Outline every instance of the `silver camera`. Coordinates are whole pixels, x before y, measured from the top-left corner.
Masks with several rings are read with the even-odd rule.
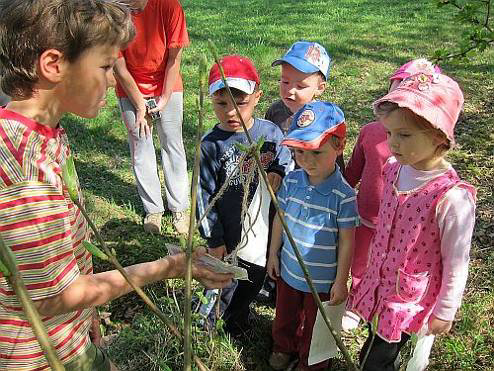
[[[153,98],[149,98],[151,99],[147,99],[145,103],[148,110],[148,113],[152,120],[153,121],[159,120],[161,117],[161,112],[157,111],[158,112],[149,112],[149,110],[154,108],[157,107],[156,100]]]

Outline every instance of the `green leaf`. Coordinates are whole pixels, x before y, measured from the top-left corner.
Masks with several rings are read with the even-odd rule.
[[[262,136],[256,146],[256,149],[259,154],[260,152],[260,151],[265,142],[265,138],[263,135],[263,138]]]
[[[6,265],[5,265],[1,259],[0,260],[0,272],[2,273],[4,277],[10,276],[11,274],[9,270]]]
[[[237,142],[234,143],[234,144],[240,151],[244,152],[248,152],[250,151],[250,147]]]
[[[376,334],[378,326],[379,321],[379,317],[378,313],[376,313],[373,318],[371,324],[371,329],[374,334]]]
[[[94,256],[106,261],[109,259],[107,255],[97,247],[91,243],[85,240],[83,242],[83,246]]]
[[[70,155],[62,166],[62,179],[68,190],[70,198],[74,203],[79,201],[78,189],[77,185],[78,183],[78,179],[72,155],[71,157]]]

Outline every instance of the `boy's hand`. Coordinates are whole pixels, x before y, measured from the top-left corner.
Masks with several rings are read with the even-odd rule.
[[[223,288],[231,284],[233,274],[219,273],[214,272],[203,266],[195,263],[196,259],[205,254],[206,254],[206,249],[203,247],[199,247],[194,251],[193,258],[193,267],[192,276],[207,288]]]
[[[276,191],[279,189],[282,179],[282,178],[279,174],[272,172],[271,172],[267,174],[267,176],[268,180],[274,192],[278,192]]]
[[[343,282],[335,281],[332,286],[331,290],[330,291],[330,299],[328,304],[331,305],[337,305],[343,303],[346,299],[348,295],[348,288],[346,282]]]
[[[267,265],[267,272],[270,278],[276,281],[280,274],[279,272],[280,268],[280,264],[278,255],[276,254],[270,254]]]
[[[449,332],[452,326],[452,321],[448,321],[442,320],[436,317],[432,314],[429,319],[428,326],[428,330],[427,335],[436,335],[445,334]]]
[[[215,248],[208,248],[207,251],[209,254],[221,260],[223,259],[226,254],[226,246],[224,245],[222,245]]]

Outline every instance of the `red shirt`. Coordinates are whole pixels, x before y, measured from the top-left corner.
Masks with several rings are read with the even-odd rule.
[[[358,211],[361,217],[366,221],[376,225],[382,191],[384,185],[382,175],[383,168],[387,160],[391,155],[387,140],[386,130],[380,122],[372,122],[362,127],[361,129],[350,160],[345,170],[344,175],[349,184],[354,188],[360,180],[359,190],[357,196]]]
[[[137,33],[135,39],[121,53],[125,60],[127,68],[138,85],[141,92],[147,96],[158,96],[162,93],[169,48],[181,48],[190,44],[186,26],[185,14],[178,0],[149,0],[144,10],[137,14],[133,15],[133,20]],[[184,90],[181,76],[175,81],[174,92]],[[116,92],[118,97],[123,97],[127,96],[120,84],[117,82]]]

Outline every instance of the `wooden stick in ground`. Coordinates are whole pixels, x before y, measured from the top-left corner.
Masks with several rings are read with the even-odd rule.
[[[269,183],[266,173],[261,162],[257,151],[254,151],[253,155],[263,180],[267,186],[273,205],[276,209],[278,217],[294,251],[297,259],[303,271],[307,283],[319,310],[330,332],[334,338],[337,345],[344,357],[350,370],[354,371],[358,371],[358,369],[354,363],[339,334],[333,328],[325,312],[323,305],[310,277],[306,266],[302,258],[291,233],[281,213],[277,199],[272,188]],[[228,93],[229,98],[234,106],[250,145],[254,143],[243,120],[238,107],[226,80],[223,69],[220,63],[216,48],[210,39],[208,41],[210,50],[214,57],[215,61],[219,68],[222,80]]]
[[[207,64],[205,55],[202,55],[199,65],[199,86],[198,111],[198,125],[196,135],[194,166],[192,175],[191,196],[191,201],[190,220],[186,253],[187,261],[187,267],[185,279],[186,283],[185,299],[185,303],[184,307],[185,315],[184,335],[185,339],[184,360],[184,371],[191,371],[191,356],[192,352],[191,335],[191,303],[192,259],[193,238],[195,229],[197,190],[199,177],[200,151],[204,114],[204,101],[206,81]]]
[[[5,277],[9,282],[13,288],[27,318],[35,335],[52,370],[59,371],[66,370],[58,357],[44,325],[38,312],[35,307],[33,302],[30,297],[18,269],[15,257],[11,250],[4,242],[3,238],[0,235],[0,258],[9,271],[9,275]]]

